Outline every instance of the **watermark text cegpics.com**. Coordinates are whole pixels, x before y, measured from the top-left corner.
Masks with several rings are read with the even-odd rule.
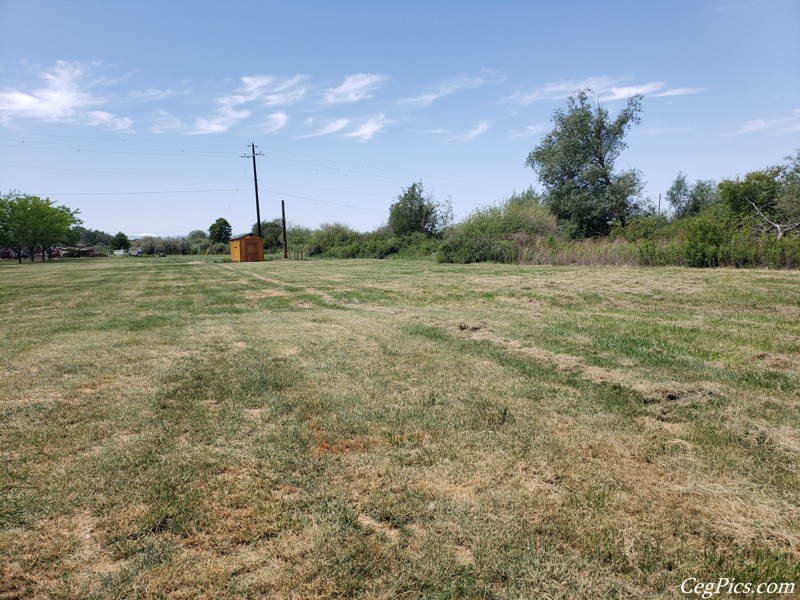
[[[695,594],[706,600],[718,594],[756,595],[767,594],[795,594],[795,583],[778,583],[774,582],[768,583],[739,582],[734,579],[723,578],[710,582],[700,582],[695,578],[691,577],[684,580],[681,584],[681,591],[685,594]]]

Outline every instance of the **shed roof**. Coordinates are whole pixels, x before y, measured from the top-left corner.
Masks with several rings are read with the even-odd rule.
[[[241,234],[230,238],[232,241],[242,239],[248,237],[255,237],[261,239],[263,239],[263,237],[257,235],[252,233],[244,233],[246,234]]]

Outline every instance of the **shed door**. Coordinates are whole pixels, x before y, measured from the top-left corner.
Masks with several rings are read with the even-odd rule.
[[[245,245],[246,257],[246,262],[254,262],[258,261],[258,253],[257,240],[247,240]]]

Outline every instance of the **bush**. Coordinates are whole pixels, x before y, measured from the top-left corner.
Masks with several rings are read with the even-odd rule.
[[[673,237],[679,241],[682,257],[685,265],[693,267],[715,267],[730,264],[730,250],[738,228],[737,220],[731,211],[722,205],[715,205],[697,215],[680,219],[672,224]]]
[[[513,196],[501,205],[488,207],[476,210],[464,221],[448,231],[437,255],[437,261],[442,262],[469,263],[474,262],[523,262],[526,254],[525,247],[530,245],[530,239],[557,234],[557,221],[550,211],[534,200],[520,200],[520,196]]]
[[[800,264],[800,237],[785,237],[781,239],[768,233],[754,235],[748,225],[724,205],[715,205],[696,215],[676,220],[658,231],[650,239],[642,239],[637,242],[640,265],[677,265],[701,268],[707,267],[766,268],[797,268]]]
[[[425,195],[422,182],[416,182],[407,188],[402,190],[401,194],[391,206],[388,227],[395,234],[402,237],[410,234],[419,233],[429,236],[437,236],[452,222],[452,209],[449,202],[437,203],[431,195]]]
[[[202,255],[206,253],[206,251],[211,244],[210,240],[206,239],[194,239],[192,244],[190,248],[190,254]]]
[[[344,256],[338,256],[343,250],[343,248],[351,245],[357,242],[361,239],[361,234],[346,225],[339,223],[329,224],[327,223],[322,225],[312,235],[307,248],[307,253],[311,256],[319,254],[323,254],[327,256],[344,258]]]
[[[645,215],[632,218],[624,227],[618,226],[613,229],[611,233],[611,238],[616,239],[623,238],[628,241],[633,242],[637,242],[641,240],[652,240],[663,236],[669,224],[669,220],[664,215]]]
[[[208,254],[220,255],[229,254],[230,252],[230,243],[218,242],[211,245],[208,250]]]

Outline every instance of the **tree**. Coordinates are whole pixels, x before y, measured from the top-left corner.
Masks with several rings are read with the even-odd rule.
[[[28,250],[32,261],[36,239],[36,214],[40,199],[38,198],[11,193],[8,197],[4,198],[4,217],[6,222],[3,228],[7,244],[16,252],[19,261],[21,264],[23,250]]]
[[[112,250],[120,250],[118,249],[127,250],[130,248],[130,241],[126,234],[122,232],[119,232],[113,236],[110,241],[110,246]]]
[[[105,232],[99,230],[89,229],[79,226],[73,228],[78,237],[77,244],[84,247],[93,246],[100,244],[109,245],[112,236]]]
[[[422,182],[416,182],[402,190],[395,203],[390,206],[389,227],[395,235],[402,236],[414,233],[420,233],[430,236],[438,236],[452,220],[452,210],[449,201],[444,204],[436,203],[431,195],[425,196]]]
[[[276,252],[283,248],[282,234],[283,235],[282,219],[278,218],[271,221],[261,221],[261,227],[262,235],[264,239],[264,249],[268,252]],[[251,230],[253,234],[258,234],[258,223],[255,223]]]
[[[691,188],[688,204],[685,211],[685,215],[693,215],[698,214],[718,202],[718,184],[713,180],[697,180]]]
[[[570,224],[574,236],[606,236],[616,222],[624,226],[627,220],[638,213],[639,205],[635,199],[640,193],[643,186],[640,173],[634,170],[615,172],[614,164],[626,147],[625,136],[632,125],[640,123],[642,95],[635,95],[629,99],[626,107],[612,120],[608,110],[598,105],[593,105],[590,99],[591,90],[582,90],[568,99],[567,108],[556,110],[553,116],[554,128],[528,156],[525,164],[536,172],[547,193],[545,203],[559,219]]]
[[[194,230],[190,231],[187,237],[190,240],[200,240],[208,238],[208,234],[203,230]]]
[[[32,261],[38,247],[42,250],[42,260],[50,248],[58,242],[66,241],[70,238],[72,226],[80,222],[76,212],[64,206],[54,206],[51,200],[12,192],[6,196],[0,198],[0,235],[3,239],[3,244],[15,250],[21,263],[23,250],[27,250]]]
[[[690,191],[690,187],[685,174],[679,172],[676,178],[666,193],[666,199],[672,208],[673,214],[677,219],[685,216],[687,206],[689,201]]]
[[[697,214],[717,201],[717,184],[711,180],[700,180],[691,185],[687,182],[687,176],[680,172],[666,194],[666,198],[672,207],[674,218],[681,218]]]
[[[287,234],[289,251],[303,251],[307,246],[314,232],[309,228],[298,225],[291,225],[288,229]]]
[[[12,244],[9,228],[10,228],[10,217],[11,213],[10,202],[7,198],[0,196],[0,248],[9,248]]]
[[[226,243],[230,241],[232,230],[230,223],[225,218],[218,218],[209,228],[209,240],[213,243]]]
[[[78,238],[77,233],[72,227],[82,222],[77,216],[78,210],[73,211],[64,205],[56,207],[48,206],[42,209],[42,218],[37,227],[37,238],[42,251],[42,261],[46,254],[50,260],[56,243],[75,243]]]
[[[748,173],[743,180],[724,180],[719,185],[719,199],[735,212],[750,217],[760,231],[774,233],[779,239],[791,232],[796,233],[800,232],[800,150],[793,156],[787,157],[784,164]]]

